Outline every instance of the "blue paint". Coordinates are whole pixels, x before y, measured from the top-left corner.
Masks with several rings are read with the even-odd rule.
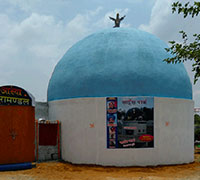
[[[31,163],[18,163],[16,164],[10,164],[0,165],[0,171],[10,171],[17,170],[32,169],[30,168],[34,167],[36,166]]]
[[[168,97],[188,99],[192,99],[192,86],[183,64],[178,64],[174,65],[163,62],[163,59],[169,57],[169,54],[164,50],[167,46],[165,43],[153,35],[136,29],[120,28],[112,28],[95,33],[83,39],[70,48],[56,66],[49,83],[48,90],[48,101],[82,97],[94,97],[127,96],[145,96]]]

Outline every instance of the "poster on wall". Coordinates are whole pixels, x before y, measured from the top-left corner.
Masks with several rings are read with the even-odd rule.
[[[10,105],[14,106],[12,105],[28,106],[32,106],[32,99],[27,92],[23,89],[16,86],[4,86],[0,87],[0,105]]]
[[[107,126],[107,137],[108,135],[107,140],[108,138],[107,143],[107,147],[110,148],[116,148],[117,134],[117,98],[115,97],[109,97],[111,98],[107,98],[106,104],[107,110],[107,118],[106,122]]]
[[[150,148],[154,147],[154,113],[153,115],[154,109],[154,101],[153,97],[106,97],[106,109],[107,117],[106,115],[107,135],[107,148],[111,149],[120,148]]]

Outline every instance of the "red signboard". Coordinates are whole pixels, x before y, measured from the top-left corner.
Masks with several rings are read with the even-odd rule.
[[[140,141],[147,142],[153,141],[154,137],[151,135],[146,134],[139,137],[139,139]]]

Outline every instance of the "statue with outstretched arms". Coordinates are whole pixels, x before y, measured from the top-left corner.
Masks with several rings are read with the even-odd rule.
[[[124,16],[120,18],[119,17],[119,13],[117,13],[116,16],[116,18],[110,17],[109,18],[115,22],[115,26],[113,26],[113,28],[120,27],[120,22],[126,17]]]

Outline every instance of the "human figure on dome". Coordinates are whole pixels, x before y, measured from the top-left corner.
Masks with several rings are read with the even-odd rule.
[[[118,27],[120,27],[120,22],[126,17],[124,16],[120,18],[119,17],[119,13],[116,14],[116,19],[112,17],[108,17],[115,22],[115,26],[113,26],[113,28]]]

